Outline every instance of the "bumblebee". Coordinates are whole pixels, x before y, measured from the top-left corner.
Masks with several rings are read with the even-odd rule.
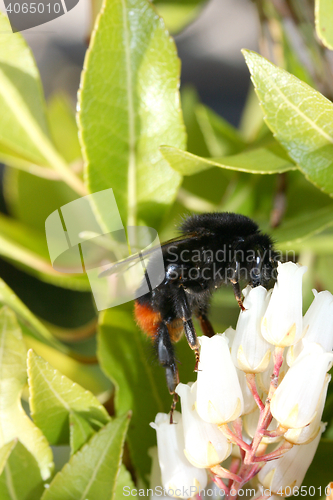
[[[210,337],[215,334],[208,317],[209,306],[212,293],[223,285],[231,284],[236,299],[241,309],[244,310],[240,283],[249,284],[253,287],[261,285],[269,289],[275,283],[278,254],[274,250],[270,236],[261,232],[257,224],[248,217],[234,213],[220,212],[188,216],[180,226],[180,236],[161,245],[164,266],[160,267],[152,250],[145,272],[145,278],[137,291],[134,309],[137,324],[152,340],[159,362],[165,369],[168,390],[173,397],[170,420],[177,401],[175,391],[179,378],[174,346],[184,333],[190,348],[194,350],[196,359],[195,371],[199,362],[199,343],[192,319],[194,315],[199,321],[203,334]],[[149,276],[161,274],[158,278],[160,285],[146,293]],[[118,264],[100,274],[103,276],[117,272]],[[133,261],[136,257],[129,257],[125,262]]]
[[[249,218],[238,214],[222,212],[189,216],[181,225],[179,237],[162,245],[165,275],[159,286],[151,291],[140,296],[135,302],[135,316],[138,325],[151,339],[155,347],[159,362],[165,369],[168,390],[174,397],[173,408],[177,400],[175,389],[179,381],[174,345],[184,333],[191,349],[195,351],[197,369],[199,358],[199,343],[192,319],[194,315],[199,321],[203,334],[209,337],[214,336],[214,330],[207,316],[212,293],[224,284],[231,283],[238,305],[243,310],[240,282],[254,287],[260,285],[269,288],[274,284],[278,254],[274,251],[272,241],[269,235],[261,233],[257,224]],[[147,265],[148,275],[154,265],[154,256]]]

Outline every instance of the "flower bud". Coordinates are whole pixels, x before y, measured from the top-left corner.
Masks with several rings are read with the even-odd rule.
[[[278,459],[267,462],[259,473],[258,478],[262,485],[273,493],[288,497],[294,494],[293,488],[299,488],[312,461],[319,443],[321,435],[324,430],[324,425],[322,425],[320,431],[316,437],[311,443],[301,446],[295,446]]]
[[[181,402],[185,445],[184,453],[187,458],[194,466],[198,467],[209,468],[214,466],[225,460],[231,453],[231,444],[220,430],[216,424],[207,423],[200,418],[195,408],[197,383],[195,383],[191,386],[180,383],[175,390],[181,398]]]
[[[197,411],[201,418],[207,422],[221,424],[234,420],[242,414],[244,405],[242,393],[237,375],[236,368],[232,361],[228,345],[228,341],[224,335],[218,334],[211,338],[205,337],[200,338],[201,346],[200,361],[198,369],[197,382]]]
[[[155,430],[157,434],[158,456],[162,478],[162,484],[169,496],[180,498],[191,498],[200,492],[200,490],[206,487],[207,483],[207,475],[205,470],[194,467],[186,458],[184,454],[184,442],[183,429],[181,413],[174,411],[174,424],[169,423],[170,416],[161,412],[156,415],[155,422],[150,424]]]
[[[333,357],[333,353],[326,353],[320,345],[312,342],[305,343],[305,347],[299,356],[289,369],[273,396],[271,403],[271,413],[282,426],[286,428],[300,428],[309,424],[315,416],[318,403],[325,381],[326,372],[329,368]]]
[[[245,298],[243,303],[246,310],[240,312],[237,324],[235,337],[232,346],[231,352],[233,361],[236,366],[247,373],[258,373],[266,370],[268,366],[271,354],[271,345],[261,336],[261,322],[268,304],[268,299],[271,295],[264,287],[260,286],[252,288],[249,285],[243,292]]]
[[[290,429],[284,434],[284,438],[290,443],[299,445],[302,444],[306,444],[312,441],[316,436],[320,430],[321,426],[321,420],[325,404],[329,381],[330,381],[331,377],[330,375],[326,374],[324,384],[316,410],[314,419],[310,423],[310,424],[304,427],[296,429]]]
[[[274,287],[272,295],[262,322],[262,327],[261,331],[264,338],[270,343],[276,346],[283,347],[294,344],[300,340],[303,334],[302,323],[302,277],[308,268],[289,262],[282,264],[278,263],[278,275],[277,282]]]
[[[303,328],[304,338],[308,341],[315,342],[321,345],[326,352],[331,352],[333,348],[333,297],[331,293],[327,291],[318,292],[313,289],[314,299],[305,315],[303,319]],[[288,364],[291,365],[303,349],[303,344],[302,340],[295,345],[291,347],[288,353]]]
[[[161,492],[162,486],[161,472],[158,460],[158,453],[156,445],[148,450],[148,454],[152,460],[151,472],[150,477],[149,486],[152,491],[152,493],[149,498],[149,500],[158,500],[156,499],[162,500],[171,498],[167,495],[165,495]]]

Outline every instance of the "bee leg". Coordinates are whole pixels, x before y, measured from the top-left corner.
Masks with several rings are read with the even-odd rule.
[[[243,307],[242,295],[238,279],[239,271],[239,262],[236,262],[236,266],[232,277],[230,278],[229,279],[232,285],[234,294],[240,308],[243,312],[245,309],[244,305]]]
[[[215,335],[215,333],[211,323],[207,316],[206,312],[202,310],[198,310],[197,317],[200,323],[200,326],[202,331],[204,335],[210,338]]]
[[[180,287],[178,290],[177,299],[178,313],[183,322],[184,330],[186,338],[191,349],[195,351],[196,362],[194,371],[197,371],[200,357],[199,349],[200,347],[199,343],[194,326],[192,321],[190,308],[189,307],[185,291],[183,287]]]
[[[238,281],[234,282],[231,280],[230,280],[232,284],[235,297],[241,310],[244,311],[245,309],[244,304],[243,306],[242,296],[239,283]]]
[[[172,417],[178,400],[178,396],[175,392],[176,387],[179,382],[179,378],[178,369],[176,365],[176,361],[174,353],[174,349],[170,339],[169,332],[166,323],[162,321],[159,326],[157,330],[157,334],[155,340],[155,344],[159,361],[160,363],[165,369],[167,385],[169,391],[172,396],[173,394],[173,402],[171,407],[170,416],[170,423],[172,423]]]

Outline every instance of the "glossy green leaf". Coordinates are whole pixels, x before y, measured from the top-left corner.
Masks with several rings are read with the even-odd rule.
[[[331,0],[315,0],[315,21],[316,31],[318,36],[324,45],[328,48],[332,50],[333,48],[333,6]]]
[[[326,193],[333,195],[333,104],[317,91],[284,70],[280,69],[261,56],[251,51],[242,51],[248,65],[255,88],[265,114],[265,120],[275,137],[286,150],[309,180]]]
[[[90,441],[70,459],[69,463],[55,476],[49,487],[42,496],[42,500],[84,500],[88,499],[109,500],[113,500],[115,491],[117,479],[121,462],[124,441],[129,421],[128,415],[125,415],[110,422],[102,429],[92,437]]]
[[[28,332],[37,339],[61,350],[68,353],[70,351],[52,336],[49,331],[14,293],[0,277],[0,303],[8,306],[15,312],[19,319],[28,325]]]
[[[94,356],[86,356],[69,350],[67,346],[65,352],[60,352],[60,350],[39,341],[26,332],[25,326],[21,324],[21,326],[24,336],[25,343],[29,349],[31,349],[49,363],[57,370],[74,382],[78,384],[98,397],[100,402],[104,402],[108,400],[112,391],[112,386],[109,380],[101,370],[99,364],[95,361]]]
[[[71,410],[69,414],[70,441],[71,454],[75,454],[92,436],[96,432],[90,424],[88,420],[75,411]]]
[[[7,16],[1,13],[0,18],[0,30],[2,34],[0,44],[0,106],[3,118],[0,125],[0,145],[29,161],[45,166],[49,166],[53,168],[77,191],[82,194],[84,193],[83,185],[79,180],[70,170],[55,148],[49,136],[45,112],[45,107],[39,74],[32,55],[26,43],[20,33],[12,33]]]
[[[0,214],[0,256],[4,257],[21,269],[44,281],[55,285],[78,290],[90,291],[90,286],[86,274],[79,274],[75,275],[62,273],[54,270],[51,264],[47,247],[45,235],[38,232],[4,215]]]
[[[14,439],[14,440],[7,443],[0,448],[0,476],[6,464],[7,460],[11,453],[17,442],[17,439]]]
[[[39,500],[44,490],[44,485],[37,462],[33,456],[20,441],[17,441],[12,450],[3,471],[0,476],[0,496],[1,500]]]
[[[193,22],[200,13],[201,10],[206,2],[202,0],[190,1],[179,1],[177,2],[174,0],[171,2],[167,0],[165,1],[154,2],[156,6],[158,13],[160,14],[164,21],[168,30],[173,34],[175,34],[184,29],[189,23]]]
[[[122,413],[132,410],[132,420],[128,435],[128,439],[132,460],[135,467],[142,477],[150,473],[150,460],[147,454],[148,448],[154,445],[156,437],[149,427],[149,422],[154,421],[157,412],[169,411],[171,403],[166,386],[164,372],[151,363],[151,347],[147,340],[134,324],[132,306],[127,304],[103,312],[100,319],[100,327],[98,337],[98,357],[102,368],[112,381],[116,388],[115,406],[118,413]]]
[[[86,164],[86,176],[90,192],[95,192],[112,187],[124,225],[135,225],[137,221],[143,221],[149,226],[158,227],[162,216],[175,198],[181,179],[180,175],[172,170],[162,157],[158,149],[163,142],[178,147],[185,147],[185,133],[180,108],[178,87],[180,66],[174,43],[166,31],[163,23],[147,0],[106,0],[102,13],[97,22],[85,63],[79,98],[79,128]]]
[[[116,488],[113,500],[123,500],[125,495],[123,494],[136,488],[133,482],[130,474],[126,468],[122,464],[117,481]],[[123,489],[126,488],[125,490]]]
[[[197,116],[195,111],[200,101],[197,93],[194,87],[186,86],[182,89],[181,96],[181,101],[183,116],[187,134],[187,145],[186,150],[191,153],[200,156],[208,157],[209,153],[207,145],[201,129],[198,123]]]
[[[304,239],[322,231],[327,228],[333,225],[333,205],[328,206],[313,212],[307,212],[286,221],[271,234],[279,246],[279,243],[290,244],[294,242],[299,243]]]
[[[56,147],[68,163],[81,159],[81,150],[78,135],[78,128],[76,123],[74,110],[65,94],[58,93],[58,94],[53,95],[48,104],[48,113],[50,132]]]
[[[86,420],[95,429],[99,428],[110,420],[109,415],[94,395],[53,368],[50,364],[30,350],[28,354],[28,370],[30,394],[30,405],[32,417],[35,423],[43,432],[51,444],[66,444],[69,440],[69,416],[73,411]]]
[[[244,149],[246,145],[237,130],[224,119],[209,108],[202,104],[198,104],[195,110],[197,120],[202,132],[208,147],[210,157],[220,157],[232,155],[239,152]]]
[[[26,369],[26,348],[24,344],[22,334],[18,324],[14,313],[5,306],[0,311],[0,342],[1,346],[0,357],[0,405],[1,409],[0,418],[0,426],[1,430],[0,441],[0,447],[16,438],[18,438],[37,461],[43,478],[46,479],[50,476],[53,466],[52,452],[45,437],[26,414],[22,408],[20,399],[22,391],[26,383],[27,374]]]
[[[77,194],[66,184],[60,181],[53,181],[34,176],[26,172],[20,171],[10,168],[6,168],[4,176],[4,195],[7,207],[11,215],[29,227],[36,229],[41,235],[45,237],[45,220],[52,212],[58,209],[63,205],[72,201],[78,198]],[[36,193],[43,193],[43,196],[36,196]]]
[[[192,175],[216,166],[224,169],[250,173],[255,174],[271,174],[284,172],[296,168],[294,164],[283,155],[285,154],[280,155],[280,150],[276,154],[275,148],[258,148],[234,155],[222,158],[202,158],[181,150],[168,146],[161,146],[160,149],[164,157],[173,168],[182,175]]]

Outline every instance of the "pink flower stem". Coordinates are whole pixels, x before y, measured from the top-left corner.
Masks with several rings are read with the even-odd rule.
[[[229,468],[230,472],[234,473],[235,475],[238,471],[240,463],[240,459],[233,457],[231,461],[230,467]]]
[[[211,470],[214,474],[221,478],[226,479],[231,479],[231,480],[240,482],[243,479],[238,475],[236,474],[231,472],[230,470],[226,469],[219,465],[217,465],[213,467],[212,466]]]
[[[270,410],[270,403],[274,393],[275,393],[278,383],[278,379],[280,371],[283,361],[283,357],[284,347],[275,347],[274,356],[274,368],[273,373],[271,377],[271,382],[268,396],[266,400],[264,409],[262,410],[260,415],[256,432],[253,439],[252,444],[249,451],[245,449],[246,453],[244,461],[245,464],[251,464],[260,461],[260,458],[255,456],[263,436],[267,430],[270,424],[272,417]],[[259,460],[255,460],[256,457]]]
[[[248,373],[247,372],[246,377],[247,384],[254,398],[256,403],[259,408],[260,412],[263,412],[265,406],[262,401],[259,395],[257,390],[255,378],[255,374],[253,373]]]
[[[244,440],[240,438],[234,433],[233,433],[226,423],[221,425],[219,425],[219,428],[230,441],[235,444],[239,446],[239,447],[247,452],[251,452],[251,446],[244,442]]]
[[[293,447],[293,444],[289,443],[290,442],[285,441],[278,449],[268,454],[260,456],[261,457],[253,457],[253,461],[256,462],[266,462],[279,458]]]
[[[225,484],[221,478],[215,475],[212,478],[213,482],[221,489],[225,492],[226,496],[230,495],[229,494],[229,489]]]
[[[273,438],[279,437],[284,435],[287,431],[287,429],[281,426],[275,430],[269,431],[271,430],[265,430],[263,434],[265,436],[267,436]]]

